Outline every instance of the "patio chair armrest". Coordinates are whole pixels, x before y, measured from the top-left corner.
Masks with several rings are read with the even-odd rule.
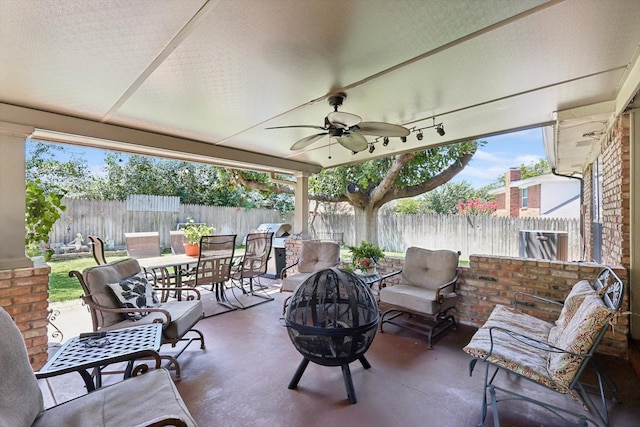
[[[436,290],[436,300],[440,305],[444,299],[445,291],[449,291],[445,293],[455,292],[456,284],[458,279],[460,275],[460,269],[456,267],[456,272],[454,278],[448,282],[440,286]]]
[[[297,265],[298,265],[299,261],[298,259],[297,261],[290,265],[285,267],[281,270],[280,277],[280,279],[283,279],[287,277],[287,271]]]
[[[82,296],[83,301],[92,309],[97,311],[101,311],[114,313],[118,313],[147,312],[154,312],[161,313],[165,318],[164,322],[161,319],[159,323],[163,323],[163,328],[171,323],[171,317],[170,312],[164,309],[148,307],[138,308],[116,308],[106,307],[98,304],[93,301],[91,295]]]
[[[188,425],[184,420],[178,417],[171,415],[166,416],[158,417],[146,423],[138,425],[134,427],[155,427],[168,426],[183,427],[187,427]]]
[[[379,289],[386,287],[386,280],[401,273],[402,273],[402,269],[389,273],[381,276],[379,280],[371,284],[379,283]]]
[[[514,292],[514,308],[518,308],[518,304],[519,304],[531,307],[535,304],[532,302],[526,302],[527,299],[533,300],[562,307],[564,304],[561,302],[553,300],[536,295],[528,293],[522,292]]]

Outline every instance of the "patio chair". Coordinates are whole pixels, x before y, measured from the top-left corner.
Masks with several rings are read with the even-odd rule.
[[[428,339],[427,344],[428,348],[432,350],[432,339],[450,328],[456,329],[456,322],[454,317],[451,313],[455,308],[458,297],[455,292],[457,280],[459,276],[458,264],[460,252],[448,250],[432,250],[416,247],[410,247],[406,251],[403,269],[392,273],[382,278],[379,299],[381,310],[385,309],[381,317],[380,329],[383,333],[383,325],[387,323],[427,334]],[[400,274],[400,283],[392,286],[385,286],[387,278]]]
[[[228,300],[225,292],[226,288],[225,284],[230,278],[234,256],[236,235],[210,235],[208,236],[202,236],[200,242],[199,255],[195,273],[195,287],[202,287],[210,286],[211,291],[214,292],[217,302],[231,309],[239,308]]]
[[[94,331],[103,331],[156,322],[163,323],[162,344],[169,344],[174,347],[181,342],[185,345],[175,354],[161,354],[162,358],[169,361],[166,366],[176,370],[176,378],[180,379],[180,368],[177,359],[192,342],[199,341],[201,350],[205,348],[204,335],[193,326],[203,317],[203,308],[199,291],[189,287],[151,287],[137,260],[129,258],[102,265],[87,268],[83,272],[71,271],[68,276],[78,278],[84,292],[83,300],[89,308]],[[178,301],[174,300],[160,301],[155,295],[154,290],[178,292],[187,296]]]
[[[314,273],[321,270],[338,266],[340,261],[340,247],[337,242],[325,241],[303,241],[299,259],[294,263],[281,270],[281,285],[280,292],[293,292],[297,287]],[[290,297],[284,300],[283,313],[285,312]]]
[[[122,426],[126,425],[149,426],[192,426],[196,425],[168,372],[164,369],[155,369],[112,385],[104,387],[61,404],[45,409],[43,396],[37,380],[38,374],[34,373],[29,361],[24,339],[19,330],[7,312],[0,307],[0,370],[3,374],[0,379],[0,426],[32,426],[36,427],[55,426],[80,427],[89,426]]]
[[[126,247],[128,255],[133,258],[144,258],[160,256],[161,254],[160,241],[159,232],[129,232],[125,234]]]
[[[265,287],[260,284],[259,278],[267,273],[268,263],[271,251],[272,245],[273,232],[260,232],[256,233],[249,233],[246,238],[246,245],[245,254],[240,258],[238,263],[233,266],[231,274],[232,282],[236,283],[243,293],[247,293],[245,286],[247,283],[249,288],[248,293],[254,296],[270,301],[274,299],[272,296],[265,292]]]
[[[96,236],[89,235],[88,238],[92,245],[92,253],[95,260],[98,265],[102,265],[107,264],[107,261],[104,252],[104,245],[103,240]]]
[[[179,254],[185,254],[185,249],[183,243],[187,243],[189,241],[185,238],[183,230],[178,230],[176,231],[172,230],[169,232],[170,234],[171,250],[174,255]]]
[[[562,304],[539,296],[519,292],[515,294],[513,308],[497,304],[484,325],[477,331],[464,349],[472,358],[469,364],[469,376],[473,373],[476,363],[480,361],[486,363],[482,408],[482,426],[491,407],[495,426],[499,426],[498,402],[519,400],[531,403],[550,411],[563,420],[579,426],[598,425],[611,426],[605,393],[617,401],[615,384],[599,370],[593,357],[600,342],[611,325],[615,325],[624,294],[624,284],[610,268],[604,268],[591,283],[586,280],[577,281]],[[598,420],[589,419],[585,414],[554,405],[548,397],[539,397],[538,393],[525,392],[518,390],[522,382],[511,379],[505,383],[495,379],[500,371],[543,387],[547,391],[563,395],[570,394],[576,401],[581,398],[585,411],[593,410],[598,415]],[[555,322],[537,318],[525,311],[549,304],[562,307],[558,318]],[[582,375],[588,367],[595,375],[596,384],[584,382]],[[597,409],[587,389],[599,393],[602,410]]]

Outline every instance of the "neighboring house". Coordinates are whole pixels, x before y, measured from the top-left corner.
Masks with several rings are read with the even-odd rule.
[[[518,168],[511,168],[506,175],[504,188],[494,190],[489,193],[496,194],[498,206],[495,216],[528,217],[579,218],[580,214],[580,180],[568,178],[551,174],[538,176],[526,179],[520,179],[521,173]]]

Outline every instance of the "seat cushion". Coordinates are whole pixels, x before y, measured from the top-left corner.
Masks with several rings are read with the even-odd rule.
[[[67,427],[108,426],[116,427],[137,425],[142,424],[166,414],[176,416],[184,420],[188,426],[196,426],[196,422],[192,417],[177,390],[168,372],[164,369],[157,369],[148,372],[140,376],[128,379],[110,386],[105,387],[62,404],[48,409],[38,417],[33,425],[35,427],[63,426]]]
[[[591,350],[597,336],[610,318],[612,311],[605,306],[601,298],[595,292],[586,296],[571,319],[561,331],[549,343],[559,348],[578,354],[586,354]],[[548,369],[552,377],[568,387],[573,380],[581,364],[584,359],[565,353],[551,353],[549,357]]]
[[[455,307],[457,300],[457,294],[452,292],[445,296],[441,307],[435,300],[436,291],[421,287],[403,284],[381,288],[379,296],[381,303],[389,304],[414,311],[422,314],[433,315],[450,308]]]
[[[190,329],[194,326],[203,315],[203,308],[201,300],[181,301],[172,300],[160,304],[157,308],[167,310],[171,316],[171,322],[163,331],[163,342],[171,341],[180,338]],[[125,320],[101,329],[102,330],[111,330],[152,323],[156,318],[165,322],[165,315],[155,312],[149,312],[149,314],[137,321]]]
[[[557,340],[559,335],[573,317],[588,294],[595,295],[596,292],[587,280],[581,280],[575,284],[563,303],[563,307],[559,316],[549,334],[549,341],[554,342]]]
[[[293,292],[297,286],[303,282],[314,273],[310,272],[308,273],[298,273],[285,277],[282,281],[281,287],[281,291]]]
[[[44,407],[42,394],[30,364],[23,336],[7,312],[0,306],[0,426],[5,427],[14,426],[18,427],[30,426]]]
[[[528,314],[521,312],[514,308],[498,304],[494,309],[485,323],[482,328],[490,328],[496,326],[501,327],[526,336],[545,342],[547,341],[550,330],[554,327],[554,324],[537,318]]]

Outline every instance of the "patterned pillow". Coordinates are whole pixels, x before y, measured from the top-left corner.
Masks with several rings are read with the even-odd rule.
[[[596,291],[592,288],[591,284],[586,280],[581,280],[575,284],[570,292],[565,299],[561,313],[555,323],[555,327],[553,327],[549,333],[548,340],[550,342],[554,342],[558,340],[559,336],[573,317],[583,302],[587,295],[597,295]]]
[[[139,276],[133,276],[114,284],[109,284],[108,287],[112,292],[121,308],[150,308],[159,306],[160,302],[157,297],[153,288],[146,278]],[[132,312],[125,313],[125,317],[130,320],[136,321],[147,315],[149,312]]]

